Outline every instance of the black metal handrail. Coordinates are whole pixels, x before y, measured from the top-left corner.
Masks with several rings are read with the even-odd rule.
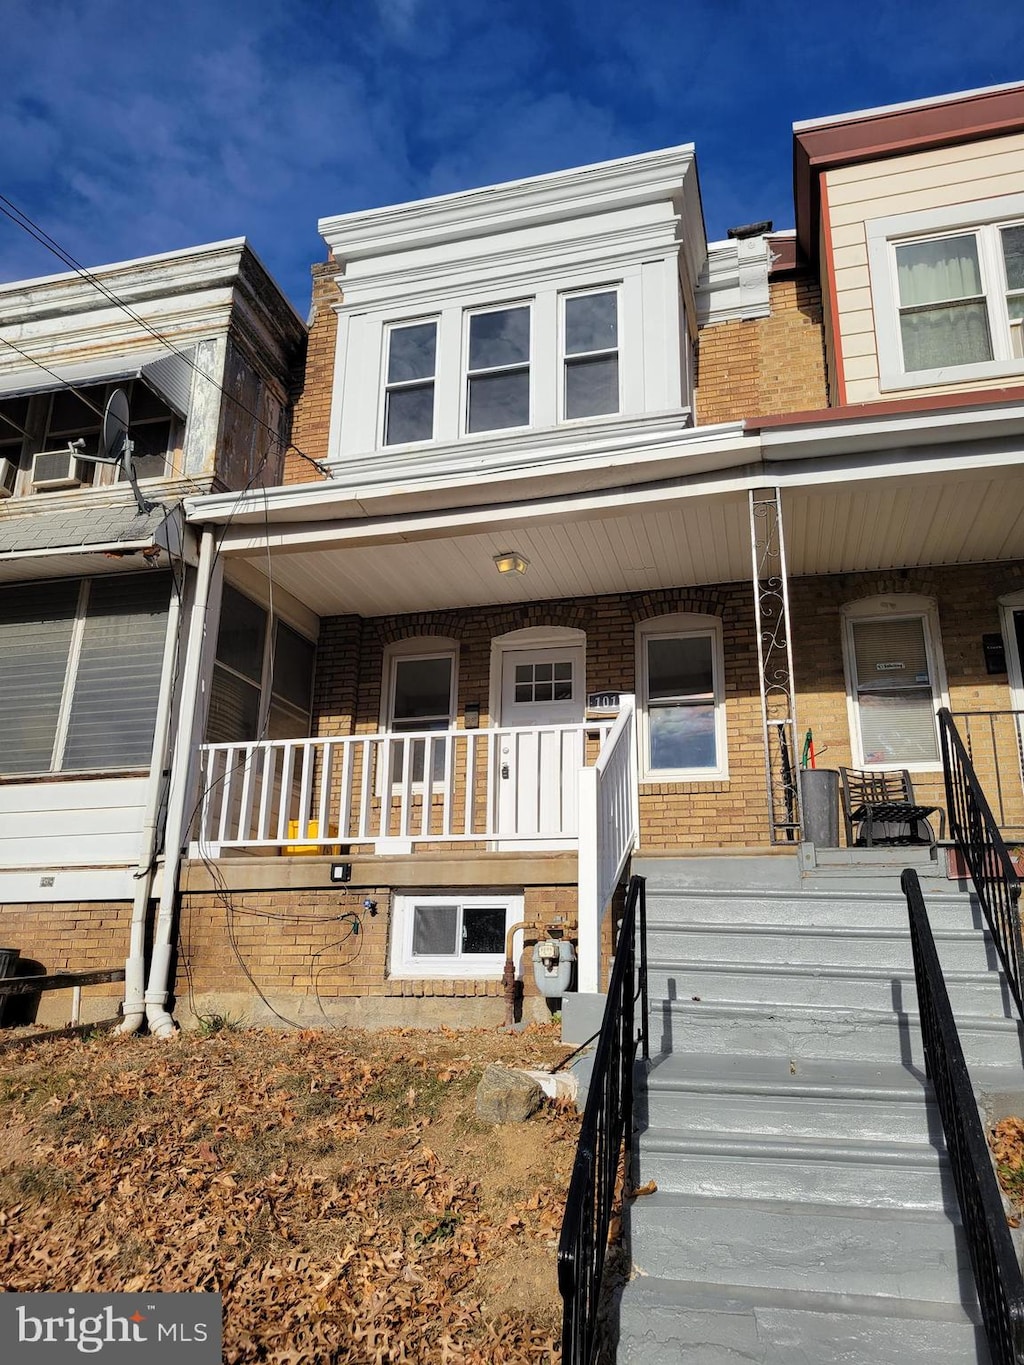
[[[988,802],[977,778],[970,756],[948,709],[944,708],[938,712],[947,808],[950,832],[969,870],[988,925],[992,933],[1019,1014],[1024,1018],[1024,993],[1021,977],[1024,960],[1019,913],[1020,882]]]
[[[645,1062],[649,1059],[645,879],[636,875],[630,879],[610,976],[607,997],[564,1215],[558,1251],[558,1280],[563,1302],[562,1365],[591,1365],[597,1351],[600,1296],[620,1153],[625,1140],[627,1182],[632,1138],[633,1082],[638,1044]]]
[[[1024,1286],[960,1042],[917,874],[912,868],[903,872],[901,882],[907,903],[926,1070],[933,1087],[941,1118],[993,1365],[1021,1365],[1024,1360]]]

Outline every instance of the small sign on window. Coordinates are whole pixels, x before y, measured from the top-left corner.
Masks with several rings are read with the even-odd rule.
[[[903,670],[906,666],[904,662],[900,661],[893,661],[889,662],[880,662],[876,663],[876,671],[886,671]]]

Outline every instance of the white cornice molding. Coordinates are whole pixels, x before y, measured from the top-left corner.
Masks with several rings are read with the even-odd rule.
[[[321,219],[317,227],[341,263],[406,249],[488,235],[517,226],[574,219],[583,215],[679,195],[695,158],[693,143],[676,147],[509,182]]]
[[[319,229],[341,269],[338,284],[346,292],[366,279],[389,275],[393,288],[410,252],[422,253],[488,239],[500,242],[519,232],[526,240],[511,249],[515,255],[542,254],[557,242],[568,248],[580,239],[580,222],[665,204],[661,230],[666,245],[681,244],[691,278],[696,278],[704,258],[706,243],[692,143],[645,154],[453,194],[321,219]],[[440,260],[432,267],[424,261],[423,268],[441,276],[453,263]],[[531,235],[530,229],[547,229],[545,241]],[[464,248],[457,253],[460,260],[477,254]],[[634,220],[633,229],[646,226],[641,220]]]

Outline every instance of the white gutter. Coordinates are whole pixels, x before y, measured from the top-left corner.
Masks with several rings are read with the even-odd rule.
[[[128,956],[125,962],[125,993],[122,1021],[114,1032],[128,1034],[138,1031],[145,1017],[145,931],[147,914],[155,873],[155,860],[164,776],[168,762],[175,663],[181,617],[180,591],[172,590],[168,614],[161,672],[161,686],[155,725],[139,864],[135,873],[136,885],[130,924]]]
[[[180,691],[178,741],[174,750],[165,826],[165,859],[160,901],[154,933],[148,985],[145,994],[145,1008],[150,1031],[154,1036],[166,1038],[174,1035],[177,1026],[166,1008],[173,948],[172,934],[184,835],[194,747],[192,741],[200,684],[207,612],[215,560],[215,531],[207,526],[203,531],[189,637]]]

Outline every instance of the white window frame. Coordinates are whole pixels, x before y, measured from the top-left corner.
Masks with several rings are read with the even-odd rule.
[[[1006,282],[999,230],[1024,223],[1024,194],[1020,194],[871,220],[865,224],[878,356],[880,391],[893,391],[1024,375],[1024,358],[1013,357],[1006,293]],[[988,361],[916,371],[904,370],[899,316],[899,297],[895,248],[904,244],[966,234],[975,234],[994,357]]]
[[[299,718],[302,712],[297,705],[274,690],[274,675],[279,624],[284,626],[312,646],[313,654],[310,693],[310,705],[306,713],[305,736],[310,734],[316,682],[316,674],[319,661],[317,640],[293,620],[281,615],[257,594],[226,578],[224,586],[243,597],[264,614],[265,624],[259,680],[251,678],[216,657],[219,640],[215,641],[210,668],[210,686],[212,690],[217,669],[238,679],[246,685],[256,687],[259,693],[255,740],[219,741],[233,743],[247,743],[260,742],[267,738],[271,711],[276,703],[281,704]],[[209,710],[203,728],[209,724]]]
[[[443,731],[433,732],[439,734],[455,730],[457,714],[459,656],[458,642],[448,637],[434,636],[417,636],[396,642],[385,647],[382,665],[382,678],[379,726],[381,732],[398,736],[407,732],[394,730],[394,705],[398,666],[401,661],[412,659],[448,659],[451,663],[451,674],[448,724]],[[377,795],[382,793],[382,765],[378,764],[376,781]],[[426,783],[422,780],[412,783],[412,791],[422,794]],[[398,790],[402,784],[399,779],[392,779],[392,790]],[[440,782],[432,776],[430,782],[431,789],[437,788]]]
[[[934,598],[913,594],[893,594],[846,604],[841,608],[843,661],[853,767],[880,772],[907,770],[912,773],[933,773],[943,769],[936,722],[936,759],[932,761],[909,761],[897,759],[882,763],[868,761],[865,756],[860,722],[855,655],[854,624],[885,620],[922,620],[925,646],[929,669],[934,713],[949,705],[937,605]]]
[[[536,299],[530,297],[492,303],[484,303],[466,308],[463,313],[463,331],[460,384],[460,436],[464,438],[491,439],[507,434],[530,429],[535,424],[536,404]],[[529,357],[527,362],[473,371],[470,367],[470,333],[472,319],[477,316],[521,309],[527,309],[529,324]],[[470,402],[470,385],[473,378],[502,373],[520,371],[525,368],[528,376],[528,420],[523,424],[469,431]]]
[[[379,449],[387,451],[419,447],[435,440],[437,432],[440,373],[442,366],[441,335],[441,320],[439,314],[432,313],[424,316],[408,317],[388,321],[382,328],[380,365],[379,408],[377,423]],[[391,337],[394,332],[410,327],[433,324],[435,329],[435,348],[434,371],[431,381],[433,391],[431,435],[412,441],[387,443],[387,426],[388,396],[391,391],[423,386],[427,380],[389,382],[388,377]]]
[[[649,783],[719,781],[728,779],[727,724],[724,677],[724,637],[721,619],[716,616],[692,613],[677,613],[648,619],[638,624],[636,631],[636,667],[640,754],[640,781]],[[650,762],[650,732],[648,698],[647,643],[652,639],[693,637],[709,637],[712,642],[713,699],[715,711],[715,736],[717,763],[713,768],[652,769]]]
[[[505,953],[491,955],[414,957],[412,951],[415,907],[422,906],[456,904],[460,909],[504,907],[505,913],[505,941],[510,928],[524,919],[524,895],[501,891],[494,895],[484,895],[475,890],[472,895],[456,891],[449,895],[432,891],[425,895],[410,893],[394,894],[392,900],[391,935],[389,970],[391,978],[408,979],[500,979],[504,967]],[[520,943],[513,942],[513,957],[522,950],[522,930],[517,935]]]
[[[622,340],[621,336],[623,315],[621,283],[613,283],[566,291],[559,294],[558,317],[558,357],[559,373],[558,420],[562,423],[588,423],[603,418],[608,419],[619,415],[622,410],[622,364],[621,360]],[[569,300],[612,293],[616,301],[616,347],[597,351],[568,354],[566,350],[566,313]],[[615,356],[617,362],[616,405],[611,412],[580,417],[568,417],[567,412],[568,373],[571,363],[592,358],[602,358]]]

